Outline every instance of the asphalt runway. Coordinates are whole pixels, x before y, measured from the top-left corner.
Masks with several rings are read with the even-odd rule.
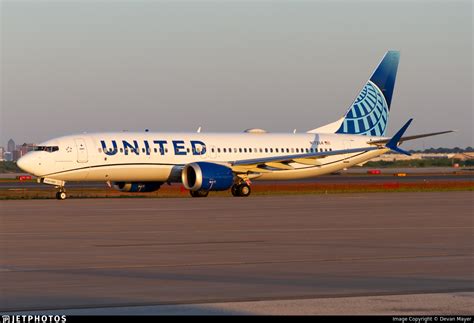
[[[474,192],[425,192],[421,193],[388,193],[274,196],[239,198],[174,199],[104,199],[0,201],[0,311],[139,306],[165,304],[196,304],[229,302],[287,300],[411,294],[464,293],[474,291],[473,223],[474,205]]]

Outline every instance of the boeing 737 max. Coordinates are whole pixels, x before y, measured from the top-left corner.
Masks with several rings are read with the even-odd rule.
[[[193,197],[206,197],[210,191],[230,190],[234,196],[248,196],[251,190],[250,185],[253,180],[282,180],[308,178],[337,171],[355,165],[360,164],[389,151],[410,154],[397,146],[404,141],[450,132],[448,131],[411,136],[403,136],[410,123],[411,119],[391,138],[385,136],[399,60],[399,51],[388,51],[344,116],[335,122],[302,134],[268,133],[260,129],[249,129],[242,133],[200,133],[118,132],[71,135],[53,139],[40,144],[18,161],[18,167],[38,177],[38,181],[57,186],[57,199],[66,199],[65,183],[69,181],[104,181],[112,184],[118,190],[129,192],[149,192],[158,190],[163,183],[181,182]]]

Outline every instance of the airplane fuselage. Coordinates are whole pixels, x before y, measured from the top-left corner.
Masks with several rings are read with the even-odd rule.
[[[57,147],[56,151],[35,151],[28,153],[28,163],[24,158],[23,165],[32,163],[30,172],[37,176],[64,181],[123,181],[127,182],[144,181],[181,182],[181,172],[184,165],[194,162],[205,161],[226,165],[232,161],[348,149],[356,147],[370,147],[368,140],[384,139],[380,137],[371,137],[355,135],[327,134],[231,133],[167,133],[139,132],[116,132],[111,133],[81,134],[61,137],[50,140],[38,146]],[[333,172],[364,162],[386,152],[386,148],[380,150],[329,156],[312,165],[291,162],[292,170],[266,168],[264,172],[252,178],[260,180],[278,180],[306,178]]]

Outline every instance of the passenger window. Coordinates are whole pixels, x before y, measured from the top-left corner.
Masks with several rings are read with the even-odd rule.
[[[244,148],[244,153],[247,153],[247,148]]]
[[[239,152],[242,153],[242,148],[239,148]]]
[[[265,148],[265,153],[268,153],[268,148]]]
[[[279,151],[277,147],[275,150],[278,154]]]
[[[249,148],[249,153],[252,153],[252,148]]]
[[[296,147],[296,152],[299,153],[299,149],[297,148]]]

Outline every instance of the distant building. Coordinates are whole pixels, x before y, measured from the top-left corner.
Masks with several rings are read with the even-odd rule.
[[[14,149],[15,151],[16,146],[14,141],[12,140],[14,139],[10,139],[8,142],[7,147],[7,151],[13,153]]]
[[[21,156],[21,151],[19,150],[14,150],[12,156],[13,154],[13,161],[18,161],[18,160]]]
[[[4,147],[0,147],[0,161],[4,161],[4,155],[5,151]]]
[[[458,153],[456,154],[451,158],[460,160],[462,161],[469,160],[473,160],[474,158],[474,152],[465,152],[461,153]]]
[[[409,156],[401,154],[396,154],[390,153],[382,155],[371,160],[372,161],[385,161],[389,162],[407,160],[421,160],[432,159],[430,160],[439,159],[451,159],[462,160],[462,161],[474,159],[474,152],[464,152],[462,153],[414,153]]]
[[[22,145],[17,146],[16,151],[17,149],[20,153],[20,157],[24,156],[26,153],[33,150],[34,144],[29,144],[25,143]]]
[[[455,154],[437,153],[413,153],[413,154],[409,156],[401,154],[397,154],[389,153],[390,154],[385,154],[375,158],[370,161],[386,161],[388,162],[404,160],[410,160],[431,159],[446,159],[450,158]]]
[[[5,152],[4,155],[4,160],[7,161],[13,161],[13,153],[9,152]]]

